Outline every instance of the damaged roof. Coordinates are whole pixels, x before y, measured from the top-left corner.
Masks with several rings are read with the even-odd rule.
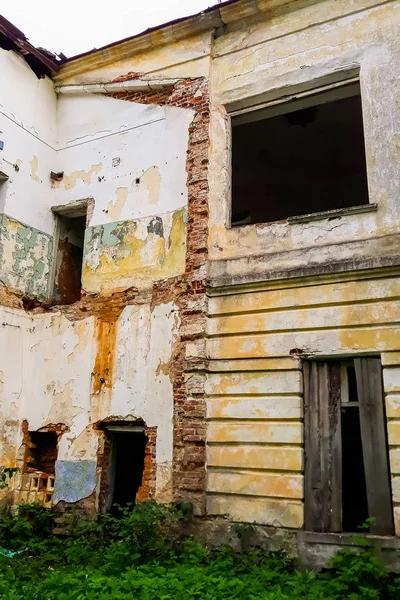
[[[105,52],[109,49],[120,44],[146,36],[152,33],[157,32],[163,29],[171,28],[182,23],[195,19],[202,19],[208,22],[206,18],[210,13],[218,13],[220,9],[230,5],[235,4],[241,0],[225,0],[227,1],[215,4],[197,13],[186,16],[173,20],[164,23],[147,29],[137,34],[121,39],[98,48],[94,48],[88,51],[69,57],[63,57],[60,64],[64,64],[73,60],[87,56],[95,52]],[[225,24],[221,21],[221,25]]]
[[[59,67],[59,63],[54,55],[45,50],[37,48],[31,44],[23,33],[4,17],[0,14],[0,48],[7,50],[12,50],[20,54],[29,65],[39,79],[54,72],[58,71]]]
[[[0,14],[0,48],[14,51],[20,54],[39,78],[57,73],[61,66],[92,55],[99,54],[104,57],[115,47],[128,43],[142,40],[141,45],[153,44],[151,34],[160,33],[164,44],[186,36],[185,34],[207,30],[223,27],[225,23],[221,15],[221,9],[240,2],[245,5],[249,4],[253,5],[255,0],[226,0],[205,9],[198,13],[170,21],[148,29],[132,36],[113,42],[107,45],[78,54],[68,58],[61,53],[57,56],[44,49],[33,46],[22,32],[4,17]]]

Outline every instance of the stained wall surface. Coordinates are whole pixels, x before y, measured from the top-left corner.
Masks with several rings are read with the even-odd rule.
[[[334,1],[326,0],[322,2],[274,3],[258,3],[261,11],[271,4],[271,12],[260,21],[246,28],[236,24],[215,40],[212,70],[212,149],[210,169],[210,273],[212,281],[227,284],[250,279],[279,278],[288,273],[303,274],[312,267],[315,272],[326,272],[328,263],[336,263],[336,271],[342,263],[396,261],[398,243],[399,213],[398,209],[399,181],[397,176],[399,107],[397,101],[400,62],[398,29],[400,6],[398,1],[383,3],[374,0]],[[230,228],[230,139],[228,114],[232,111],[295,95],[301,91],[315,89],[333,82],[345,81],[350,77],[359,77],[361,93],[370,204],[376,204],[378,210],[355,215],[342,215],[336,219],[322,218],[317,221],[297,223],[281,222]],[[240,3],[225,10],[240,12]]]
[[[7,354],[1,364],[0,393],[0,465],[20,467],[15,479],[15,502],[46,500],[25,474],[26,432],[61,426],[54,488],[51,492],[53,505],[90,500],[92,510],[99,507],[101,468],[99,458],[104,450],[103,422],[111,421],[143,422],[155,446],[149,489],[153,498],[166,502],[172,501],[174,437],[174,369],[179,369],[180,336],[183,302],[179,297],[187,288],[192,295],[204,295],[206,236],[198,233],[205,227],[204,214],[200,226],[191,219],[192,237],[188,237],[190,185],[204,185],[200,170],[207,169],[208,137],[207,86],[202,79],[191,80],[180,90],[170,86],[156,97],[119,99],[105,94],[56,94],[52,80],[38,80],[23,60],[12,52],[0,50],[0,56],[6,66],[5,108],[1,126],[4,149],[0,155],[0,169],[7,177],[1,198],[1,301],[4,305],[0,341]],[[73,208],[87,203],[87,221],[83,251],[82,298],[70,306],[51,307],[57,240],[57,211],[67,205]],[[127,75],[126,65],[116,66],[119,77]],[[25,103],[30,96],[38,108],[30,111]],[[190,168],[196,169],[196,180],[189,175],[188,160],[192,155]],[[190,150],[190,135],[202,145]],[[59,181],[50,180],[50,172],[63,173]],[[204,113],[193,126],[194,114],[202,109]],[[187,268],[192,272],[185,283],[181,281]],[[187,257],[191,251],[197,262],[193,265]],[[190,70],[185,67],[180,73],[182,80]],[[21,81],[20,92],[16,99],[14,91]]]
[[[398,256],[399,206],[399,179],[396,172],[399,155],[399,43],[400,3],[371,1],[325,2],[257,2],[257,9],[244,2],[221,9],[228,25],[215,40],[212,67],[212,110],[210,175],[209,286],[209,314],[206,345],[195,342],[187,348],[188,356],[205,355],[209,362],[204,384],[207,398],[207,511],[212,514],[228,514],[234,520],[302,529],[304,520],[303,489],[304,455],[302,357],[346,358],[361,355],[380,355],[382,360],[396,530],[399,534],[398,414],[399,288]],[[229,117],[232,112],[280,100],[333,83],[344,82],[350,78],[360,79],[369,191],[370,211],[358,214],[323,215],[296,223],[285,221],[230,228],[231,138]]]
[[[294,529],[303,528],[303,404],[302,357],[353,357],[357,355],[380,355],[382,359],[396,532],[400,534],[400,510],[399,239],[399,115],[398,92],[400,2],[371,0],[333,1],[242,0],[220,9],[220,18],[190,37],[171,41],[165,32],[150,34],[149,43],[133,41],[66,63],[52,81],[28,78],[31,85],[48,99],[38,102],[49,118],[47,128],[39,131],[46,141],[40,154],[30,114],[20,135],[29,136],[29,144],[21,137],[10,155],[0,154],[0,169],[11,175],[2,190],[2,239],[5,294],[1,343],[10,350],[0,380],[2,436],[1,464],[15,465],[23,454],[23,420],[35,429],[62,422],[67,428],[59,443],[54,500],[76,502],[99,493],[99,457],[102,449],[97,422],[140,419],[157,430],[155,498],[160,500],[191,499],[199,512]],[[282,222],[230,228],[230,114],[236,110],[276,100],[328,84],[344,82],[350,77],[360,79],[370,204],[363,213],[325,216],[296,223]],[[50,207],[89,200],[82,280],[85,295],[75,306],[27,311],[6,293],[16,291],[31,297],[47,298],[51,285],[55,221]],[[118,96],[67,89],[74,85],[108,84],[114,81],[131,85]],[[11,53],[0,54],[11,64],[13,79],[25,78],[27,66]],[[135,83],[148,78],[176,80],[155,89],[135,92]],[[14,100],[9,96],[7,120],[19,132],[18,118],[9,119]],[[49,183],[49,170],[65,172],[61,181]],[[27,207],[26,192],[31,189],[39,192]],[[5,159],[21,168],[13,173]],[[4,146],[11,149],[11,128]]]

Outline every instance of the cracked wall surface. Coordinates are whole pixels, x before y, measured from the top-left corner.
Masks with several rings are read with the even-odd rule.
[[[398,137],[399,107],[395,100],[397,92],[400,47],[397,29],[400,18],[400,4],[396,1],[383,4],[374,0],[357,0],[351,3],[326,0],[322,2],[306,2],[285,6],[251,26],[247,29],[234,26],[215,40],[213,70],[212,148],[210,174],[210,273],[212,285],[227,284],[263,279],[266,272],[271,279],[304,273],[313,269],[313,273],[327,271],[329,263],[336,263],[332,270],[341,269],[340,264],[383,263],[397,263],[399,219],[398,203],[399,184],[395,166],[398,160]],[[336,219],[322,218],[313,222],[291,223],[287,221],[230,228],[230,138],[227,111],[295,95],[301,91],[317,88],[333,80],[342,81],[359,74],[360,81],[368,178],[369,202],[377,204],[378,210],[356,215],[339,215]]]
[[[399,1],[345,0],[250,2],[244,0],[220,9],[225,26],[166,44],[156,33],[150,48],[129,52],[129,43],[114,47],[108,55],[83,57],[66,64],[54,78],[57,85],[120,83],[120,92],[58,94],[56,128],[36,125],[16,139],[14,152],[0,156],[0,169],[10,173],[2,216],[22,231],[6,252],[10,258],[17,247],[18,271],[8,259],[6,285],[37,297],[48,284],[54,220],[50,207],[92,198],[85,238],[82,299],[73,305],[49,308],[41,305],[26,313],[17,297],[1,286],[3,345],[7,350],[0,374],[2,464],[12,466],[20,455],[23,419],[35,430],[51,423],[63,423],[68,428],[59,441],[54,497],[59,504],[82,503],[97,510],[105,449],[100,425],[108,420],[142,422],[153,437],[148,459],[150,475],[142,491],[161,501],[191,500],[196,512],[294,529],[303,528],[303,404],[302,357],[380,356],[382,360],[396,534],[400,534],[400,445],[399,228],[398,129]],[[292,222],[286,221],[230,228],[230,145],[229,112],[350,78],[360,78],[371,211]],[[178,78],[161,89],[142,88],[146,78]],[[62,181],[51,183],[47,180],[49,170],[65,171]],[[6,52],[13,78],[21,60]],[[47,81],[34,84],[41,94],[52,94]],[[35,129],[47,142],[38,151]],[[22,123],[15,115],[8,109],[16,128]],[[53,116],[55,99],[47,100]],[[27,110],[19,97],[16,108]]]
[[[204,295],[206,239],[206,178],[208,158],[208,100],[206,80],[188,80],[164,93],[123,99],[97,95],[60,97],[57,102],[57,136],[52,156],[51,171],[65,173],[59,182],[41,177],[41,155],[29,161],[31,182],[51,191],[41,234],[47,246],[36,232],[15,222],[17,233],[7,251],[12,256],[19,244],[37,260],[32,266],[25,254],[16,268],[17,284],[11,285],[12,270],[7,266],[2,298],[9,306],[1,332],[3,341],[17,347],[24,375],[22,385],[8,367],[1,384],[6,395],[15,383],[19,395],[11,409],[2,397],[0,408],[5,444],[1,447],[0,465],[22,465],[25,445],[23,427],[35,432],[58,422],[65,428],[58,445],[52,503],[62,512],[73,503],[91,514],[101,507],[99,482],[108,465],[102,463],[103,443],[101,424],[105,422],[143,422],[153,442],[146,456],[150,475],[145,476],[138,496],[168,502],[176,495],[174,486],[175,422],[176,371],[182,379],[184,348],[180,334],[185,295]],[[56,229],[51,207],[85,201],[90,205],[83,249],[82,298],[71,305],[54,307],[45,299],[51,286],[52,244]],[[38,498],[34,485],[41,473],[16,480],[15,502]],[[204,440],[195,488],[196,493],[204,494]],[[29,269],[36,269],[46,250],[46,260],[42,279],[31,285]],[[181,441],[181,453],[195,445],[189,439]],[[24,296],[23,307],[14,290]],[[14,194],[11,180],[6,193]]]

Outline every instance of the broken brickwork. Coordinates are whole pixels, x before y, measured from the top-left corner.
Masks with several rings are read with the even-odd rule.
[[[145,434],[147,439],[145,448],[144,467],[142,481],[142,483],[136,494],[136,502],[138,503],[153,499],[155,495],[156,483],[156,445],[157,427],[145,427]]]
[[[187,358],[186,353],[186,342],[197,340],[200,344],[204,337],[207,306],[206,289],[208,221],[208,181],[210,113],[208,83],[205,78],[183,79],[161,90],[154,90],[133,92],[129,91],[113,94],[114,98],[138,103],[174,106],[195,111],[189,130],[189,139],[186,162],[188,197],[187,243],[185,272],[183,276],[155,283],[153,291],[153,306],[173,300],[179,307],[181,320],[180,337],[170,362],[169,373],[173,385],[174,407],[173,499],[193,502],[197,512],[205,512],[206,413],[204,395],[204,360],[200,358]],[[136,73],[120,77],[116,81],[121,82],[137,78]]]

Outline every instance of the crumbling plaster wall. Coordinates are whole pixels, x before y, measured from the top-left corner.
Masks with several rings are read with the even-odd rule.
[[[0,170],[9,178],[0,183],[0,280],[12,289],[27,293],[32,296],[46,297],[52,250],[53,216],[49,209],[52,203],[52,193],[49,176],[55,162],[56,154],[56,98],[52,81],[47,78],[39,80],[29,67],[22,57],[13,52],[0,49],[0,68],[2,80],[2,89],[0,105],[0,139],[4,144],[4,148],[0,152]]]
[[[131,286],[150,287],[155,279],[182,274],[184,267],[187,194],[185,165],[189,125],[193,117],[193,111],[173,106],[164,107],[122,102],[114,98],[94,94],[57,96],[50,79],[38,80],[23,59],[14,53],[0,50],[1,68],[5,83],[1,119],[1,139],[4,143],[4,150],[0,151],[0,169],[9,179],[1,184],[0,254],[3,267],[0,279],[12,290],[44,300],[51,291],[52,263],[54,258],[53,239],[56,221],[50,207],[89,198],[93,199],[94,209],[86,236],[83,287],[89,292],[98,292],[102,289],[123,289]],[[61,183],[50,180],[50,171],[66,173]]]
[[[209,372],[206,376],[207,411],[208,511],[214,514],[229,514],[234,520],[253,521],[274,526],[301,528],[303,524],[303,406],[302,357],[351,357],[359,355],[381,355],[386,403],[387,426],[396,532],[400,533],[399,421],[400,375],[398,364],[400,344],[399,328],[400,314],[398,298],[400,290],[400,276],[389,277],[383,274],[355,276],[353,281],[339,274],[324,281],[314,279],[265,283],[259,291],[243,289],[229,295],[216,296],[209,299],[207,354],[210,360]],[[194,343],[189,352],[197,352]]]
[[[98,424],[105,420],[142,420],[151,433],[155,451],[155,474],[147,487],[155,492],[155,499],[168,502],[172,499],[173,458],[176,451],[174,397],[179,394],[179,402],[183,405],[183,347],[181,343],[181,321],[187,311],[185,332],[192,337],[205,332],[190,332],[186,322],[204,311],[207,239],[208,85],[203,79],[185,80],[183,75],[198,73],[190,67],[189,52],[183,43],[181,53],[176,47],[169,59],[171,64],[185,55],[189,62],[174,71],[184,79],[181,85],[159,95],[151,93],[128,97],[129,102],[102,95],[85,94],[59,95],[57,103],[57,153],[50,170],[65,172],[62,181],[51,184],[51,207],[91,198],[91,208],[85,242],[83,277],[84,297],[74,305],[51,309],[40,307],[28,314],[22,311],[21,303],[5,292],[5,302],[16,306],[12,318],[19,314],[24,316],[23,345],[19,350],[24,366],[21,389],[14,383],[19,393],[7,464],[20,466],[24,453],[22,424],[25,420],[32,431],[61,423],[66,429],[59,442],[53,502],[79,502],[87,498],[94,510],[98,502],[103,435]],[[182,458],[180,471],[186,478],[180,478],[183,488],[204,495],[204,442],[193,429],[203,409],[194,414],[192,404],[190,418],[180,409],[178,441]],[[131,62],[114,66],[105,75],[107,80],[116,75],[130,77],[126,71],[137,67]],[[0,419],[5,421],[10,408],[5,403],[0,409]],[[28,491],[20,486],[20,498],[29,499]],[[4,328],[4,344],[10,344]],[[147,61],[139,56],[137,66]]]
[[[76,502],[92,494],[96,486],[97,453],[99,448],[99,435],[93,425],[104,419],[143,420],[147,427],[157,427],[156,465],[156,499],[167,501],[171,500],[172,454],[172,383],[168,373],[168,367],[179,330],[179,318],[176,307],[172,302],[155,307],[152,312],[148,303],[126,306],[116,320],[113,339],[100,339],[96,330],[98,326],[93,316],[73,321],[58,311],[30,316],[19,310],[2,309],[2,346],[5,350],[0,381],[0,418],[1,428],[0,465],[15,466],[17,458],[21,458],[20,446],[23,442],[22,421],[26,420],[30,430],[38,430],[49,425],[62,424],[68,428],[59,442],[54,501]],[[115,354],[115,365],[106,384],[99,389],[96,384],[96,364],[99,365],[99,350],[107,355],[112,350]]]
[[[185,167],[189,125],[193,117],[192,111],[179,108],[131,103],[100,95],[81,95],[60,97],[58,105],[59,133],[58,170],[65,172],[63,180],[56,183],[55,204],[63,204],[91,196],[94,200],[94,208],[85,237],[82,285],[86,292],[125,289],[132,286],[148,288],[157,279],[179,275],[184,271],[187,192]]]
[[[400,108],[396,99],[399,87],[400,47],[398,32],[400,5],[398,1],[381,3],[374,0],[334,1],[327,0],[319,2],[278,3],[261,22],[228,28],[226,33],[215,40],[212,67],[212,150],[210,168],[210,269],[212,285],[258,279],[279,277],[288,272],[300,272],[312,268],[326,271],[329,263],[395,261],[398,253],[398,231],[400,220],[397,168],[399,153],[398,125],[400,118]],[[362,98],[370,203],[378,204],[378,211],[296,224],[285,222],[229,228],[230,180],[230,137],[227,110],[241,108],[310,88],[336,78],[345,78],[348,71],[359,72]]]
[[[259,2],[259,8],[270,6],[270,13],[227,28],[215,41],[212,68],[211,156],[210,161],[209,297],[206,350],[195,341],[187,346],[188,357],[204,355],[208,358],[207,372],[202,375],[207,399],[207,511],[211,514],[228,514],[234,521],[253,521],[279,527],[303,528],[303,404],[302,357],[351,357],[357,355],[380,355],[383,367],[395,526],[400,535],[398,394],[400,387],[398,364],[400,315],[398,301],[400,286],[398,260],[400,213],[397,168],[399,156],[399,43],[400,3],[370,0],[338,1],[325,0],[320,2]],[[294,223],[282,222],[230,228],[230,134],[228,111],[252,106],[360,73],[370,203],[377,203],[377,211]],[[240,2],[230,10],[242,10]]]

